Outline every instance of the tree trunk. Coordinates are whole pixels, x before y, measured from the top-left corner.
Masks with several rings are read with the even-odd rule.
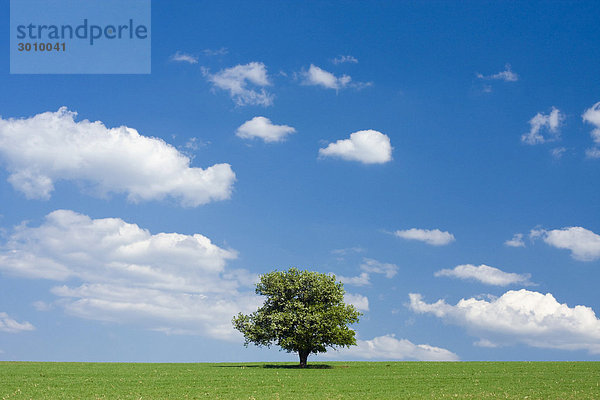
[[[309,351],[299,351],[300,364],[299,365],[300,368],[305,368],[307,365],[307,360],[309,353]]]

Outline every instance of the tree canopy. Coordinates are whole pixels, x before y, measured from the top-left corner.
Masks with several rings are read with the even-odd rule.
[[[335,276],[292,268],[287,271],[275,271],[261,275],[260,281],[256,286],[256,294],[267,296],[264,305],[250,315],[239,313],[232,321],[235,328],[244,335],[246,347],[249,343],[269,347],[274,344],[289,352],[298,352],[301,367],[306,367],[308,355],[312,353],[326,352],[327,348],[348,347],[356,345],[355,332],[347,326],[358,322],[361,314],[353,305],[345,304],[343,284],[336,281]]]

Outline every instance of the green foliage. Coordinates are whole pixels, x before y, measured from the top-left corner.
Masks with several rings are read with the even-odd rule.
[[[75,399],[263,399],[267,400],[362,399],[600,399],[599,375],[600,362],[335,362],[327,363],[328,369],[321,365],[300,369],[295,366],[280,363],[268,365],[260,363],[215,364],[83,363],[26,363],[0,362],[0,399],[70,400]]]
[[[334,276],[291,268],[287,271],[275,271],[263,275],[255,290],[257,294],[266,296],[265,304],[251,315],[238,314],[232,321],[236,329],[244,334],[246,347],[250,342],[260,346],[277,345],[289,352],[299,352],[301,365],[305,365],[307,356],[312,353],[326,352],[328,347],[348,347],[356,344],[355,332],[347,326],[358,322],[360,314],[353,305],[348,305],[343,302],[344,291],[342,283],[336,281]]]

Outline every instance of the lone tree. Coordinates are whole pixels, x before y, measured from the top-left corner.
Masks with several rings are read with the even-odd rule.
[[[244,334],[246,347],[249,343],[269,347],[274,343],[288,352],[295,352],[299,354],[301,368],[306,367],[309,354],[327,351],[327,347],[349,347],[356,344],[355,332],[346,325],[357,323],[361,314],[353,305],[345,304],[343,300],[344,293],[343,284],[335,281],[335,276],[291,268],[287,271],[275,271],[262,275],[256,286],[256,294],[267,296],[263,306],[250,315],[238,314],[232,321],[235,328]]]

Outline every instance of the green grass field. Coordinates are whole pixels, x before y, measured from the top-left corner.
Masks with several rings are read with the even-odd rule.
[[[159,364],[137,363],[58,363],[0,362],[0,399],[7,399],[322,399],[391,399],[414,398],[460,398],[483,399],[487,398],[542,399],[600,399],[600,362],[457,362],[453,363],[415,362],[333,362],[325,364],[313,364],[309,369],[299,369],[287,363]]]

